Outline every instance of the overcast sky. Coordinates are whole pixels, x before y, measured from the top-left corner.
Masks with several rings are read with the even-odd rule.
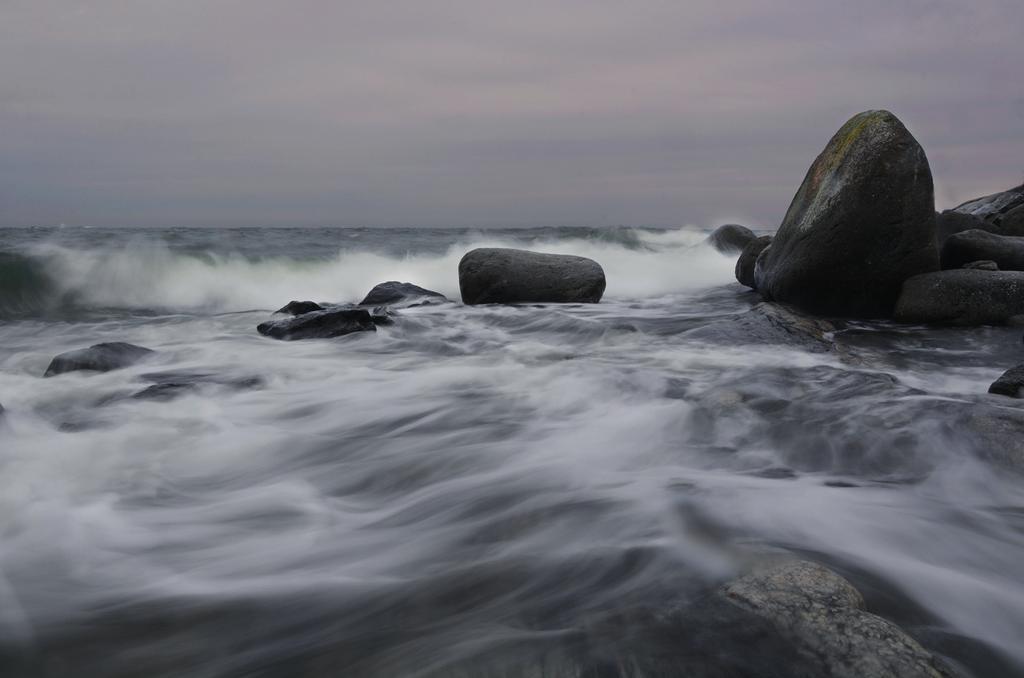
[[[1020,183],[1024,176],[1024,8],[1023,0],[619,0],[494,2],[481,0],[0,0],[0,225],[302,225],[711,225],[728,219],[775,227],[814,157],[844,120],[860,110],[885,107],[900,116],[926,149],[935,175],[939,208]]]

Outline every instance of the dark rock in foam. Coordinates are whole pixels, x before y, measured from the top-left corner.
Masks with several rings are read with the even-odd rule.
[[[1011,271],[1024,271],[1024,237],[1014,236],[1004,236],[977,229],[973,229],[951,235],[942,246],[940,261],[943,269],[954,269],[964,267],[972,262],[985,261],[995,262],[998,270]]]
[[[743,249],[738,258],[735,269],[735,274],[738,281],[745,286],[756,289],[754,274],[755,264],[758,257],[761,253],[772,241],[773,237],[769,235],[765,235],[750,241]]]
[[[331,338],[364,331],[376,331],[376,326],[369,312],[364,309],[343,308],[314,311],[290,318],[266,321],[257,326],[257,331],[263,335],[282,340],[294,340],[314,338]]]
[[[755,233],[747,227],[736,224],[725,224],[715,229],[707,238],[707,242],[718,251],[724,254],[735,254],[740,252],[753,240],[757,237]]]
[[[904,283],[894,314],[895,319],[902,322],[956,325],[1001,325],[1024,313],[1024,271],[992,271],[965,269],[958,269],[928,273],[910,278]]]
[[[1021,398],[1024,393],[1024,364],[1021,364],[1008,370],[995,381],[991,385],[988,390],[989,393],[1007,396],[1015,398]]]
[[[406,305],[414,305],[444,302],[448,300],[445,296],[437,292],[423,288],[413,284],[394,281],[388,281],[375,286],[358,305],[363,306],[382,306],[399,304]]]
[[[130,366],[154,354],[153,350],[143,347],[123,342],[100,343],[87,348],[70,351],[56,356],[49,365],[44,376],[49,377],[75,371],[88,371],[105,372]]]
[[[286,314],[296,316],[315,311],[324,310],[324,307],[315,302],[309,301],[298,301],[294,300],[274,312],[280,314]]]
[[[759,255],[755,267],[755,287],[768,299],[792,304],[806,311],[826,315],[860,317],[888,317],[892,312],[903,281],[911,276],[937,269],[933,183],[928,162],[921,146],[894,115],[886,111],[869,111],[853,117],[834,136],[809,169],[772,243]]]
[[[512,303],[596,303],[600,301],[606,286],[604,271],[598,263],[588,258],[569,255],[545,254],[522,250],[501,248],[482,248],[469,251],[459,263],[459,282],[463,302],[467,304]]]

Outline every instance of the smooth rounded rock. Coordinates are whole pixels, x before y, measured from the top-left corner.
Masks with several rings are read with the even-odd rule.
[[[480,248],[468,252],[459,263],[459,280],[461,293],[464,304],[515,303],[596,303],[600,301],[606,286],[604,271],[598,263],[588,258],[572,255],[546,254],[508,248]]]
[[[708,243],[721,253],[726,254],[735,254],[740,252],[753,240],[757,237],[752,230],[744,226],[736,224],[725,224],[715,229],[707,238]]]
[[[771,244],[759,256],[755,265],[755,286],[767,299],[789,303],[811,313],[848,317],[887,317],[891,314],[904,279],[937,269],[933,183],[928,161],[919,143],[893,114],[886,111],[869,111],[853,117],[834,136],[810,168]]]
[[[973,229],[951,235],[945,242],[941,251],[941,265],[943,269],[952,269],[961,268],[973,262],[984,261],[994,261],[999,270],[1010,271],[1024,271],[1024,237],[999,235],[978,229]]]
[[[111,342],[97,344],[87,348],[66,352],[54,357],[45,372],[43,377],[50,377],[74,371],[86,371],[105,372],[130,366],[154,354],[151,349],[123,342]]]
[[[764,235],[756,238],[748,243],[743,249],[737,260],[735,271],[736,279],[742,284],[756,290],[756,286],[754,274],[755,264],[760,254],[772,241],[773,237],[770,235]]]
[[[1024,313],[1024,271],[991,271],[967,269],[957,269],[928,273],[910,278],[904,283],[894,314],[896,320],[902,322],[969,326],[974,325],[1006,325],[1011,319]]]
[[[398,304],[405,305],[418,305],[448,301],[443,294],[405,282],[390,281],[376,285],[358,305],[365,306],[382,306]]]

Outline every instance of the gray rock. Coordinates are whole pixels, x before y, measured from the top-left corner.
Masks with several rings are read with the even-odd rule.
[[[937,269],[933,183],[928,161],[918,142],[895,116],[886,111],[869,111],[853,117],[835,135],[810,168],[771,244],[760,254],[755,265],[755,286],[766,298],[794,305],[806,311],[824,315],[863,317],[886,317],[891,315],[903,281],[911,276]]]
[[[818,665],[819,675],[837,678],[950,678],[956,674],[897,626],[866,611],[862,596],[849,582],[827,568],[811,562],[799,561],[781,565],[743,577],[725,586],[720,593],[730,602],[771,623],[782,635],[799,648],[804,659]]]
[[[153,355],[154,351],[144,347],[122,342],[99,343],[88,348],[66,352],[54,357],[43,376],[50,377],[74,371],[86,371],[105,372],[126,367],[134,364]]]
[[[308,301],[299,301],[293,300],[283,307],[274,312],[277,313],[295,316],[300,315],[314,311],[322,310],[325,308],[316,302]]]
[[[363,331],[376,331],[376,326],[369,312],[364,309],[343,308],[314,311],[290,318],[267,321],[257,326],[257,331],[263,335],[282,340],[294,340],[314,338],[332,338]]]
[[[755,264],[758,257],[765,248],[772,242],[773,236],[769,235],[765,235],[756,238],[750,241],[743,249],[738,258],[735,269],[735,276],[740,283],[751,288],[756,289],[754,273]]]
[[[954,269],[963,267],[969,263],[979,261],[994,261],[1000,271],[1024,271],[1024,237],[998,235],[979,229],[973,229],[951,235],[945,242],[942,248],[940,260],[942,269]]]
[[[234,377],[205,372],[167,371],[140,375],[141,379],[152,384],[148,387],[131,395],[132,399],[165,401],[170,400],[187,393],[196,391],[206,385],[214,385],[239,390],[243,390],[259,388],[265,385],[263,379],[257,376]]]
[[[543,254],[523,250],[500,248],[480,248],[468,252],[459,263],[459,282],[463,302],[467,304],[510,303],[596,303],[600,301],[606,286],[604,271],[598,263],[588,258],[569,255]]]
[[[685,337],[700,339],[714,345],[784,345],[798,347],[811,352],[830,352],[836,349],[831,336],[836,330],[835,325],[828,321],[803,315],[792,309],[773,303],[760,303],[748,311],[732,317],[719,320],[686,332]]]
[[[973,221],[960,217],[950,217],[959,220],[959,224],[972,223],[968,228],[975,228],[1006,236],[1024,236],[1024,184],[1008,190],[968,201],[943,214],[951,213],[973,217]]]
[[[1024,394],[1024,364],[1021,364],[1008,370],[995,381],[988,389],[988,393],[1007,396],[1015,398],[1021,398]]]
[[[977,229],[987,230],[985,221],[974,215],[948,210],[936,214],[936,243],[940,248],[951,235],[968,230]]]
[[[757,237],[755,233],[747,227],[736,224],[725,224],[715,229],[707,239],[708,243],[721,253],[726,254],[733,254],[741,252],[749,243]]]
[[[973,270],[996,271],[1000,270],[996,262],[988,260],[983,260],[981,261],[975,261],[964,264],[961,268]]]
[[[900,322],[941,324],[966,326],[975,325],[1006,325],[1013,317],[1024,313],[1024,271],[992,271],[959,269],[928,273],[910,278],[904,283],[893,317]]]
[[[423,288],[413,284],[394,281],[389,281],[375,286],[358,305],[363,306],[381,306],[399,304],[407,306],[428,304],[449,301],[445,296],[437,292]]]

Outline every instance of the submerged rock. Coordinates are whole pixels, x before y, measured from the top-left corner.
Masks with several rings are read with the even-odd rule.
[[[311,312],[321,310],[325,308],[316,302],[308,301],[299,301],[293,300],[283,307],[274,312],[277,314],[286,314],[294,316],[300,315]]]
[[[257,376],[241,377],[227,377],[211,373],[178,371],[161,372],[144,374],[140,376],[141,380],[152,382],[150,386],[131,395],[132,399],[166,401],[197,390],[204,385],[215,385],[240,390],[258,388],[264,385],[263,379]]]
[[[910,278],[904,284],[894,314],[895,319],[902,322],[956,325],[999,325],[1008,323],[1014,316],[1024,314],[1024,271],[992,271],[965,269],[958,269],[928,273]]]
[[[569,255],[545,254],[522,250],[502,248],[480,248],[468,252],[459,263],[459,282],[463,302],[467,304],[512,303],[596,303],[600,301],[606,286],[604,271],[598,263],[588,258]]]
[[[736,224],[725,224],[715,229],[707,238],[708,243],[721,253],[726,254],[733,254],[741,252],[749,243],[757,237],[755,233],[747,227]]]
[[[363,306],[382,306],[398,304],[409,305],[417,305],[449,301],[445,296],[437,292],[423,288],[413,284],[394,281],[388,281],[375,286],[358,305]]]
[[[800,670],[812,669],[814,675],[844,678],[952,678],[955,673],[896,625],[866,611],[863,597],[848,581],[821,565],[804,561],[797,561],[745,576],[724,586],[720,594],[731,603],[768,622],[798,649],[799,656],[811,665]]]
[[[988,390],[989,393],[1007,396],[1015,398],[1021,398],[1024,394],[1024,364],[1021,364],[1008,370],[995,381],[991,385]]]
[[[937,269],[933,183],[928,161],[919,143],[893,114],[886,111],[869,111],[853,117],[835,135],[809,169],[772,243],[759,255],[755,267],[755,287],[768,299],[795,305],[805,311],[824,315],[885,318],[891,314],[904,279]]]
[[[257,326],[257,331],[263,335],[282,340],[294,340],[314,338],[331,338],[362,331],[376,331],[376,326],[368,310],[344,308],[340,309],[314,311],[290,318],[266,321]]]
[[[829,352],[836,349],[831,337],[836,330],[835,325],[828,321],[803,315],[782,305],[765,302],[757,305],[748,311],[729,318],[715,321],[684,333],[689,338],[698,338],[714,345],[784,345],[797,347],[813,352]]]
[[[754,278],[755,263],[761,252],[771,244],[773,237],[769,235],[765,235],[751,240],[743,249],[737,261],[735,269],[735,276],[740,283],[748,287],[756,289],[755,276]]]
[[[987,261],[995,262],[998,270],[1011,271],[1024,271],[1024,237],[998,235],[976,228],[951,235],[944,244],[941,251],[941,265],[943,269],[954,269],[964,267],[972,262]]]
[[[156,353],[148,348],[122,342],[99,343],[88,348],[75,350],[63,353],[53,358],[43,377],[50,377],[74,371],[88,371],[105,372],[130,366]]]

